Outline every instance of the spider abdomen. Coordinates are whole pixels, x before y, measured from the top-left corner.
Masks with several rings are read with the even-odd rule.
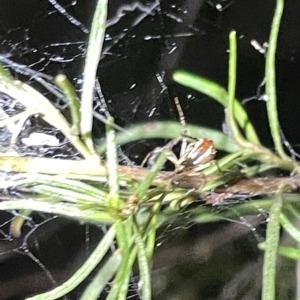
[[[216,151],[214,147],[213,141],[208,139],[200,139],[195,142],[189,143],[186,148],[184,155],[180,158],[179,163],[179,171],[183,171],[184,169],[193,168],[199,170],[206,168],[211,162],[214,159]]]

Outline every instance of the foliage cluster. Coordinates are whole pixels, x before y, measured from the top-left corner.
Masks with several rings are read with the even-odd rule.
[[[180,186],[180,179],[176,187],[172,185],[172,174],[161,171],[168,156],[169,152],[164,150],[150,170],[138,169],[118,165],[116,146],[143,138],[178,138],[182,132],[180,125],[169,122],[161,122],[142,124],[115,133],[115,124],[112,116],[106,120],[106,142],[94,148],[92,140],[92,105],[94,86],[105,30],[107,1],[99,0],[95,12],[86,57],[83,91],[80,101],[67,78],[63,75],[56,76],[56,84],[66,94],[72,119],[70,124],[61,113],[50,101],[27,84],[14,80],[2,66],[0,66],[0,91],[19,101],[27,110],[15,116],[2,118],[1,123],[2,127],[20,122],[32,115],[38,114],[49,124],[61,131],[83,157],[81,161],[43,158],[13,156],[7,149],[0,154],[0,169],[5,172],[15,172],[5,181],[0,183],[0,188],[4,191],[26,186],[34,195],[29,198],[4,200],[0,202],[0,210],[20,210],[20,216],[15,217],[11,225],[11,232],[18,237],[25,218],[34,210],[59,215],[89,223],[109,225],[109,229],[91,255],[70,279],[55,289],[27,299],[56,299],[68,293],[80,284],[94,269],[102,261],[102,266],[80,299],[96,299],[112,279],[111,289],[107,299],[126,299],[133,264],[137,260],[139,268],[143,299],[151,299],[151,263],[155,247],[156,231],[161,225],[179,218],[176,211],[195,199],[209,195],[212,190],[229,182],[228,173],[236,175],[236,166],[243,166],[237,171],[250,178],[273,168],[287,170],[296,175],[300,172],[300,165],[287,155],[282,145],[276,102],[275,54],[279,27],[284,5],[283,0],[277,0],[276,10],[273,21],[266,58],[265,72],[266,86],[266,102],[270,126],[275,148],[274,152],[262,145],[256,131],[243,107],[235,97],[237,52],[236,47],[236,32],[231,32],[229,37],[230,45],[228,84],[228,91],[214,82],[182,70],[174,72],[174,81],[205,94],[221,103],[225,108],[229,136],[214,130],[188,125],[187,130],[192,137],[205,137],[213,139],[216,147],[230,153],[193,178],[201,178],[201,183],[195,191]],[[291,179],[276,181],[268,198],[263,197],[255,203],[270,212],[266,240],[260,247],[265,251],[262,300],[275,299],[276,258],[278,254],[294,259],[300,259],[300,249],[279,246],[279,238],[281,225],[299,244],[300,240],[300,232],[293,224],[291,220],[300,218],[298,208],[299,196],[295,193],[286,194],[287,191],[294,191],[300,184],[292,176]],[[213,222],[231,214],[225,210],[217,216],[210,213],[210,207],[191,207],[188,216],[192,222]],[[236,209],[244,215],[253,213],[248,202],[236,205]],[[117,241],[117,249],[111,253],[111,246]],[[248,165],[252,161],[256,161],[255,167]],[[101,156],[106,151],[106,160]],[[167,206],[162,211],[162,205]]]

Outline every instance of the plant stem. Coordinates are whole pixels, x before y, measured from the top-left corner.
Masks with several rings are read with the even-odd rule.
[[[222,87],[216,83],[210,80],[200,76],[184,71],[180,70],[173,73],[173,79],[177,82],[187,87],[191,88],[204,94],[216,100],[224,106],[225,108],[228,107],[228,94],[226,90]],[[235,102],[235,110],[236,114],[235,117],[241,128],[243,128],[246,136],[249,141],[259,146],[260,142],[255,129],[253,125],[249,119],[248,115],[244,108],[237,99]]]
[[[138,258],[140,275],[140,279],[142,283],[142,292],[143,300],[151,300],[151,276],[150,263],[148,260],[148,258],[144,240],[143,241],[143,236],[141,232],[140,231],[139,225],[135,223],[134,226],[135,236],[135,240],[136,246],[138,250]]]
[[[284,159],[290,159],[285,153],[282,144],[281,136],[280,131],[280,126],[278,118],[277,102],[276,89],[276,76],[275,63],[277,43],[278,34],[282,15],[284,7],[284,0],[276,0],[276,7],[271,28],[271,31],[269,39],[269,45],[266,57],[265,73],[266,83],[267,105],[268,119],[269,117],[269,124],[275,147],[280,157]]]
[[[52,300],[57,299],[65,295],[71,291],[75,288],[86,279],[86,278],[92,271],[103,259],[105,255],[111,246],[114,240],[115,234],[115,230],[113,225],[101,240],[98,245],[87,260],[84,263],[74,274],[71,278],[56,288],[50,291],[33,297],[27,298],[27,300]]]
[[[55,81],[56,85],[62,89],[65,94],[68,101],[68,103],[72,119],[72,123],[71,134],[75,135],[79,135],[80,133],[80,103],[79,98],[78,98],[74,88],[71,83],[68,79],[64,74],[60,74],[55,77]]]
[[[155,138],[172,139],[178,138],[183,132],[183,128],[181,124],[177,122],[167,121],[161,121],[159,122],[151,122],[134,125],[128,128],[127,127],[125,132],[119,132],[116,136],[116,141],[118,145],[122,145],[143,139],[151,139]],[[213,129],[187,124],[185,128],[190,136],[194,138],[207,138],[213,140],[216,148],[228,152],[234,152],[239,151],[240,147],[232,142],[232,139],[222,132]],[[97,146],[97,153],[101,154],[105,152],[106,147],[106,143],[105,141]]]
[[[95,83],[97,70],[99,61],[101,56],[101,52],[104,38],[106,24],[107,12],[107,0],[98,0],[93,19],[90,33],[85,62],[83,77],[83,82],[81,100],[81,131],[82,137],[91,153],[94,153],[94,147],[92,139],[93,108],[94,92]]]
[[[264,255],[263,276],[262,300],[274,300],[275,296],[276,284],[275,285],[276,277],[276,269],[277,255],[280,233],[280,215],[283,202],[282,189],[278,193],[276,199],[272,205],[270,210],[268,226],[267,225],[266,243],[265,241],[266,246]]]
[[[244,148],[249,147],[249,144],[242,135],[239,129],[235,119],[235,106],[236,102],[235,97],[236,83],[237,61],[237,53],[236,36],[236,32],[232,31],[229,36],[230,46],[229,64],[228,85],[228,106],[229,122],[230,130],[232,131],[233,137],[238,144]]]

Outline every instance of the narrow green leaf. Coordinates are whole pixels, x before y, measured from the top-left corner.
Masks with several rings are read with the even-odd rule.
[[[109,282],[116,272],[121,262],[121,255],[119,251],[120,250],[116,250],[113,254],[99,271],[92,281],[85,290],[82,296],[81,296],[80,300],[97,300],[100,295],[105,287]]]
[[[183,133],[186,129],[188,135],[194,138],[207,138],[213,140],[216,148],[228,152],[234,152],[239,150],[240,148],[232,139],[225,134],[220,131],[198,126],[194,125],[187,125],[184,129],[179,122],[164,121],[162,122],[156,122],[146,123],[134,125],[126,129],[126,132],[119,132],[116,136],[116,141],[117,145],[124,145],[124,144],[143,139],[161,138],[164,139],[174,139],[180,137]],[[106,147],[106,143],[104,140],[97,148],[97,152],[101,154],[105,152]]]
[[[101,261],[113,243],[115,235],[115,230],[113,225],[101,240],[98,245],[89,257],[79,269],[75,273],[71,278],[58,287],[48,292],[44,293],[26,299],[28,300],[53,300],[62,297],[77,287],[92,271]]]
[[[300,230],[295,226],[292,223],[287,216],[283,213],[281,213],[280,216],[280,221],[281,225],[289,234],[293,239],[299,243],[300,243]]]
[[[230,48],[229,62],[228,87],[228,107],[227,111],[228,115],[228,124],[233,137],[239,145],[245,148],[249,147],[250,143],[245,140],[240,131],[236,122],[236,118],[235,107],[239,104],[235,98],[236,83],[237,61],[237,53],[236,32],[232,31],[229,36]]]
[[[275,298],[276,283],[275,279],[276,275],[276,270],[277,254],[279,242],[280,234],[280,218],[281,210],[283,202],[282,190],[276,194],[277,196],[272,205],[270,210],[269,217],[269,221],[267,227],[264,258],[263,271],[263,279],[262,296],[262,300],[274,300]]]
[[[94,147],[92,139],[93,108],[94,92],[96,76],[99,61],[101,56],[101,52],[103,43],[106,26],[107,10],[107,0],[98,0],[97,5],[95,9],[91,28],[89,36],[89,40],[86,55],[83,76],[83,82],[81,100],[81,131],[82,137],[91,153],[94,153]]]
[[[170,151],[164,150],[163,150],[158,157],[158,158],[155,164],[152,166],[147,175],[144,179],[138,186],[135,191],[135,193],[137,196],[139,200],[141,200],[147,192],[153,181],[158,172],[162,169],[167,159],[169,152]]]
[[[138,257],[139,268],[140,274],[140,279],[142,286],[142,296],[143,300],[151,300],[151,294],[152,296],[151,287],[151,275],[150,264],[148,260],[146,248],[144,243],[142,234],[139,229],[138,224],[135,224],[135,240],[138,251],[137,255]]]
[[[115,137],[115,133],[114,129],[112,125],[114,122],[114,118],[110,117],[109,116],[108,123],[106,126],[107,150],[106,153],[108,173],[109,195],[108,197],[109,201],[109,205],[114,208],[118,209],[120,208],[122,204],[119,199],[119,186],[117,168],[118,170],[118,162],[116,144]]]
[[[71,134],[75,135],[79,135],[80,133],[80,101],[77,95],[73,86],[66,76],[64,74],[60,74],[55,77],[55,81],[56,85],[62,89],[67,98],[70,111],[72,120]]]
[[[33,210],[38,212],[42,212],[49,213],[66,217],[78,220],[82,222],[87,222],[107,224],[113,224],[113,219],[108,211],[104,211],[96,210],[95,208],[91,209],[82,209],[80,205],[76,205],[69,203],[54,203],[50,202],[47,198],[43,201],[41,199],[37,199],[29,198],[30,199],[12,200],[4,201],[0,202],[0,210]],[[52,201],[54,199],[49,199]]]
[[[200,76],[182,70],[178,70],[173,74],[173,78],[176,82],[185,86],[191,88],[204,94],[216,100],[220,103],[226,108],[228,107],[228,94],[226,90],[222,87],[216,83]],[[245,110],[238,100],[236,100],[235,111],[235,117],[239,124],[245,131],[246,136],[249,141],[257,145],[261,144],[260,143],[255,129],[250,121],[248,116]]]
[[[284,0],[276,0],[276,7],[271,28],[271,33],[270,33],[268,50],[266,55],[265,74],[266,81],[267,107],[270,128],[276,150],[281,157],[285,159],[290,159],[285,153],[282,144],[279,121],[278,118],[277,102],[276,89],[276,76],[275,61],[278,35],[281,19],[283,13],[284,5]]]
[[[298,260],[300,259],[300,249],[297,249],[292,247],[280,246],[278,250],[278,253],[281,255],[291,259]]]

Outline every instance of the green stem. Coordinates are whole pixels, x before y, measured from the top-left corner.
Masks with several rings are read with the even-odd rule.
[[[232,31],[229,36],[230,45],[229,66],[229,72],[228,76],[229,80],[228,85],[228,103],[229,123],[230,129],[232,132],[234,138],[239,145],[245,148],[249,147],[249,144],[242,135],[239,129],[235,119],[235,101],[236,103],[235,97],[236,83],[237,61],[237,51],[236,36],[236,32]]]
[[[8,95],[19,102],[26,107],[26,111],[31,111],[40,114],[44,121],[61,131],[72,144],[82,155],[85,159],[94,161],[94,163],[99,160],[98,155],[92,154],[90,152],[82,141],[78,136],[73,135],[71,131],[71,127],[64,116],[51,102],[35,89],[28,85],[19,81],[11,79],[11,76],[7,76],[5,72],[4,73],[0,64],[0,91]]]
[[[267,228],[266,239],[266,246],[264,255],[263,276],[262,300],[275,300],[276,280],[276,269],[277,255],[280,233],[280,215],[283,202],[282,188],[278,193],[277,197],[271,207],[269,216],[269,220]]]
[[[101,56],[101,52],[104,38],[106,24],[107,12],[107,0],[98,0],[93,19],[89,39],[86,56],[84,69],[83,76],[83,83],[81,99],[81,131],[82,137],[91,153],[95,153],[92,137],[93,108],[94,90],[97,70],[99,61]]]
[[[151,300],[151,272],[149,263],[146,250],[145,243],[144,243],[142,234],[137,224],[134,225],[135,236],[135,240],[138,251],[137,255],[138,255],[139,268],[140,274],[140,279],[142,283],[142,292],[143,300]]]
[[[159,122],[152,122],[137,124],[127,128],[125,132],[119,132],[116,136],[116,140],[118,145],[122,145],[143,139],[151,139],[155,138],[172,139],[178,138],[183,132],[183,127],[179,122],[165,121]],[[190,136],[194,138],[207,138],[213,140],[216,148],[228,152],[234,152],[239,151],[240,147],[232,142],[232,139],[222,132],[212,129],[188,124],[185,128]],[[97,152],[101,154],[105,153],[106,147],[106,143],[104,140],[97,148]]]
[[[120,209],[122,204],[119,199],[119,195],[118,172],[118,161],[117,154],[115,137],[115,133],[114,129],[112,125],[114,121],[112,117],[109,117],[107,126],[106,127],[107,148],[106,155],[107,159],[108,177],[109,191],[110,189],[108,200],[109,198],[109,203],[110,207],[117,209]]]
[[[113,254],[99,271],[92,281],[85,290],[83,294],[80,299],[81,300],[96,300],[107,285],[116,272],[120,264],[121,260],[121,254],[120,256],[119,250],[118,250],[113,253]]]
[[[68,103],[72,119],[72,121],[71,134],[75,135],[79,135],[80,133],[80,103],[79,98],[78,98],[74,88],[71,83],[68,79],[64,74],[60,74],[55,77],[55,82],[57,86],[61,88],[65,94],[68,101]]]
[[[284,7],[284,0],[276,0],[276,6],[275,13],[273,19],[269,41],[269,45],[266,57],[265,73],[266,81],[267,107],[270,128],[276,150],[280,156],[284,159],[290,159],[285,153],[282,144],[281,136],[280,131],[280,126],[278,118],[277,102],[276,89],[276,76],[275,63],[277,43],[278,34],[282,15]]]
[[[39,173],[61,175],[70,176],[71,174],[78,175],[82,175],[99,176],[103,177],[103,181],[106,180],[107,172],[106,168],[102,166],[97,162],[90,160],[82,160],[78,161],[74,160],[53,159],[49,158],[29,157],[4,156],[0,155],[0,170],[7,172],[28,172],[29,169],[32,174]],[[4,183],[0,181],[0,187]]]
[[[228,94],[226,90],[222,87],[216,83],[210,80],[200,76],[182,70],[178,70],[173,75],[173,79],[177,82],[187,87],[191,88],[204,94],[216,100],[224,106],[225,108],[228,107]],[[236,98],[235,100],[235,117],[240,127],[244,129],[247,140],[259,146],[260,142],[254,127],[249,118],[244,108]]]
[[[81,222],[90,222],[98,224],[112,224],[114,220],[112,218],[110,213],[105,211],[96,210],[94,206],[92,209],[81,209],[80,206],[68,203],[52,203],[44,201],[40,199],[35,200],[31,198],[27,199],[13,200],[4,201],[0,202],[0,210],[33,210],[39,212],[43,212],[51,214],[60,215],[69,218],[76,219]]]
[[[110,247],[113,243],[115,235],[115,231],[113,225],[101,240],[98,245],[87,260],[85,262],[75,273],[73,276],[61,285],[54,289],[50,291],[33,297],[27,298],[27,300],[53,300],[62,297],[77,287],[93,270],[102,260]]]

